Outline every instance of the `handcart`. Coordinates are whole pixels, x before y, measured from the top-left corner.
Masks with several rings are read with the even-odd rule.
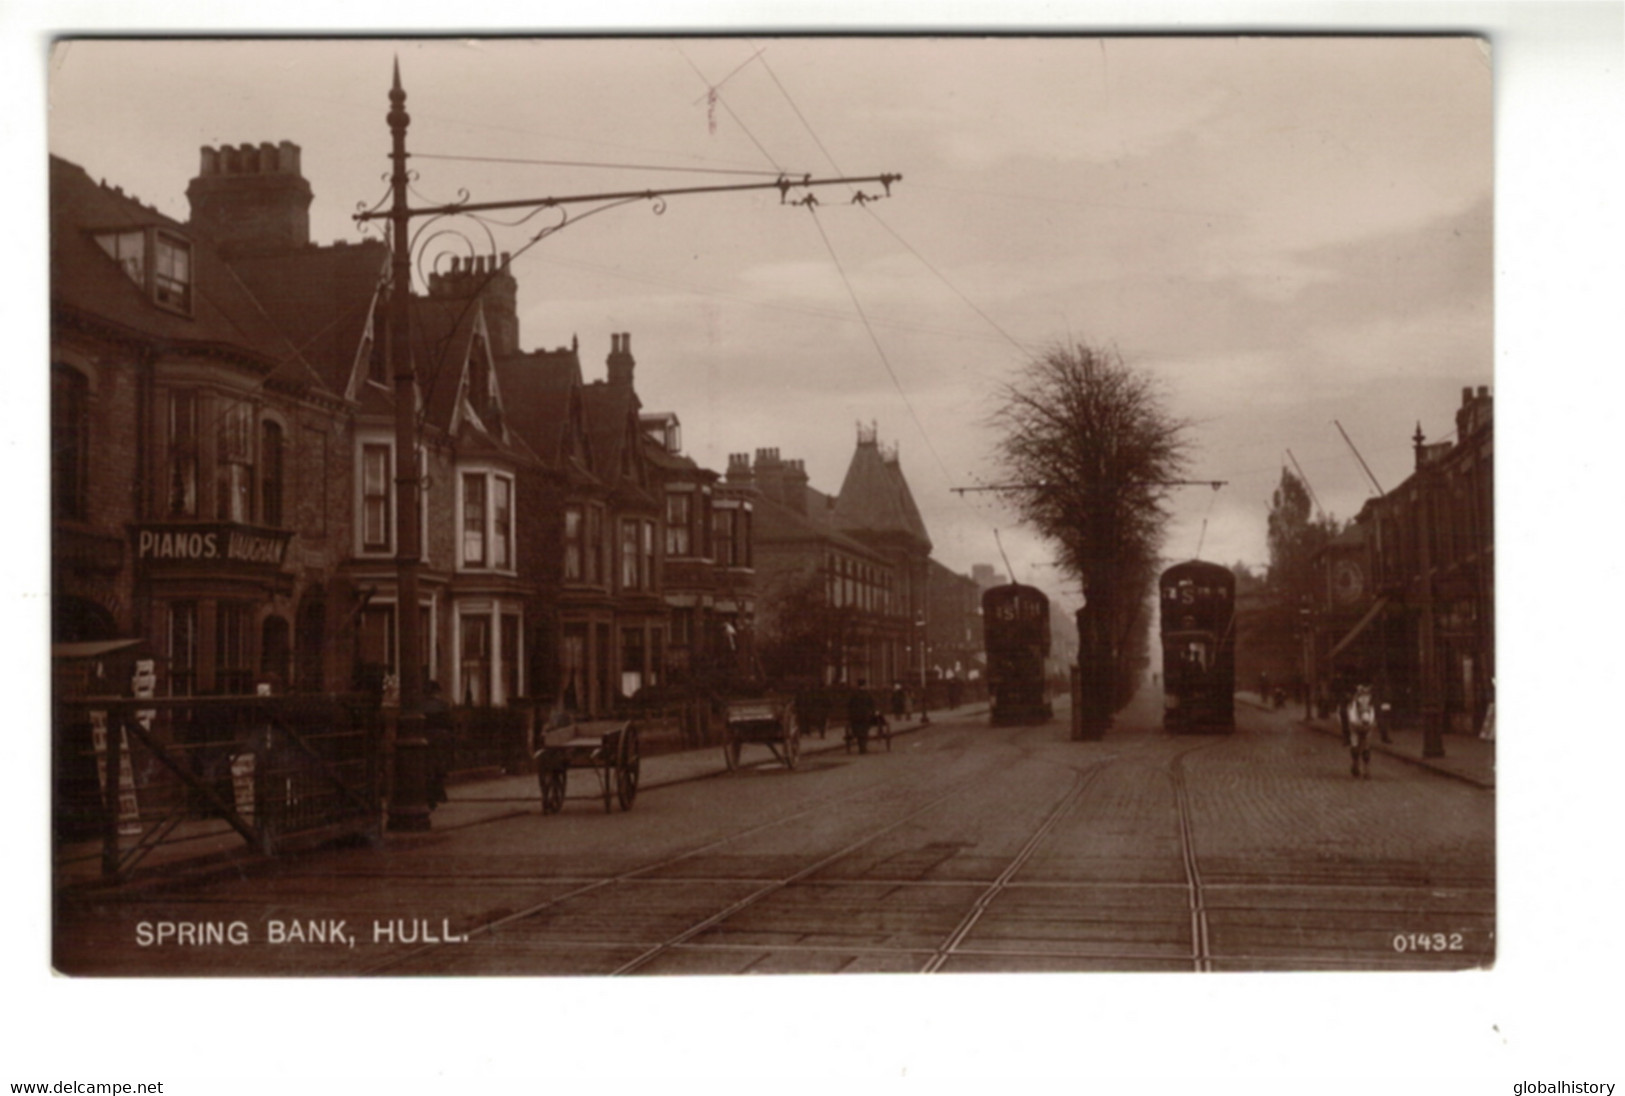
[[[767,745],[776,759],[792,770],[798,766],[800,753],[800,732],[794,703],[791,698],[764,698],[730,701],[727,706],[724,758],[729,771],[738,769],[742,747],[746,742]]]
[[[891,751],[891,733],[889,721],[883,714],[876,712],[867,726],[854,727],[849,724],[845,732],[843,743],[845,751],[849,753],[855,748],[864,753],[868,751],[868,741],[871,735],[876,736],[883,741],[887,752]]]
[[[591,768],[598,780],[598,792],[608,813],[618,801],[622,811],[630,810],[637,793],[640,773],[639,737],[636,723],[622,720],[601,720],[577,723],[543,732],[541,743],[534,753],[544,815],[561,811],[566,798],[569,769]]]

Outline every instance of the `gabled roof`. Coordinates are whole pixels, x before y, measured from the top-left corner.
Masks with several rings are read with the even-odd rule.
[[[367,362],[358,359],[367,329],[389,271],[389,251],[382,242],[369,240],[352,245],[314,246],[266,253],[233,255],[230,264],[265,307],[267,312],[314,366],[328,386],[338,393],[359,392],[360,384],[353,385],[355,371],[365,374]],[[378,323],[387,323],[383,310],[379,310]],[[374,332],[381,339],[383,330]]]
[[[861,436],[835,504],[833,517],[837,527],[853,535],[905,539],[922,554],[931,551],[931,540],[896,458],[883,454],[874,439]]]
[[[506,356],[496,362],[509,428],[523,439],[543,462],[578,477],[590,476],[591,461],[590,444],[587,438],[579,356],[573,347],[548,351],[537,351]],[[590,447],[582,460],[573,460],[568,442],[573,420],[581,427],[584,444]]]
[[[872,548],[810,513],[804,514],[758,493],[754,498],[753,536],[758,545],[770,545],[776,543],[816,542],[881,563],[887,561]],[[825,509],[820,504],[819,513]],[[816,500],[809,498],[810,505]]]
[[[637,491],[643,490],[643,485],[627,480],[621,474],[622,460],[629,444],[638,447],[634,451],[640,459],[642,432],[638,424],[639,403],[634,390],[628,386],[596,382],[581,389],[588,434],[596,473],[605,483]]]
[[[535,457],[535,450],[507,428],[507,414],[499,378],[491,358],[480,304],[473,300],[414,297],[410,316],[413,358],[418,380],[423,422],[454,437],[463,456]],[[486,415],[482,418],[470,394],[477,380],[482,379],[488,386]]]
[[[476,306],[469,301],[447,301],[414,297],[410,315],[411,348],[423,411],[423,421],[443,429],[450,429],[462,384],[464,369],[472,346]]]
[[[207,237],[197,236],[183,225],[117,190],[96,182],[79,166],[52,155],[49,159],[50,193],[52,306],[172,350],[210,350],[244,356],[291,384],[321,386],[320,379],[229,265],[223,261]],[[174,234],[190,242],[191,314],[180,314],[156,304],[97,243],[94,234],[102,230],[143,228],[151,226]]]

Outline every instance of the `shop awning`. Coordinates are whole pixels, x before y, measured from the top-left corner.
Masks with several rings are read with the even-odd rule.
[[[1344,637],[1334,646],[1329,655],[1329,659],[1335,659],[1339,653],[1354,641],[1370,623],[1374,619],[1378,616],[1389,600],[1387,596],[1382,596],[1377,599],[1370,608]]]
[[[137,638],[103,640],[62,643],[53,644],[51,651],[52,659],[80,659],[100,657],[140,645],[144,640]]]

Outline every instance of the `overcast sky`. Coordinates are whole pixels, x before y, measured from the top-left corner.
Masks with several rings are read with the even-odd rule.
[[[412,120],[408,139],[423,201],[490,200],[768,180],[775,174],[903,175],[888,201],[854,206],[849,186],[820,190],[818,210],[780,206],[775,192],[675,197],[660,216],[645,202],[579,220],[516,259],[523,346],[553,348],[579,335],[589,380],[602,374],[611,332],[630,332],[645,407],[679,413],[689,454],[720,470],[730,454],[768,447],[805,459],[814,487],[837,492],[862,420],[897,449],[942,561],[957,570],[998,559],[997,528],[1019,578],[1061,591],[1046,550],[997,495],[955,495],[950,489],[997,481],[984,417],[998,389],[1031,353],[1071,340],[1113,349],[1155,378],[1172,413],[1193,420],[1194,476],[1229,486],[1180,490],[1165,555],[1264,563],[1267,503],[1290,449],[1326,510],[1348,519],[1373,490],[1333,423],[1341,422],[1385,489],[1407,475],[1417,421],[1432,441],[1449,436],[1462,386],[1492,385],[1492,68],[1488,44],[1475,38],[1020,37],[797,39],[77,42],[60,46],[50,70],[50,149],[183,221],[201,145],[290,140],[302,146],[316,240],[358,239],[352,212],[384,195],[390,62],[398,55]],[[520,252],[545,219],[494,228],[497,250]],[[484,229],[463,225],[486,251]]]

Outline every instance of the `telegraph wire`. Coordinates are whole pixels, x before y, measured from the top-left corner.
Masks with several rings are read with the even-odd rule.
[[[856,294],[817,216],[815,207],[809,205],[816,226],[885,368],[942,474],[951,483],[953,478],[896,374],[880,343],[868,316],[858,301]],[[821,153],[837,174],[845,174],[764,56],[765,50],[760,50],[751,59],[759,62]],[[869,203],[860,201],[862,207],[929,270],[937,276],[998,333],[1024,353],[1029,352],[964,296],[910,245],[873,212]],[[980,513],[960,494],[957,502],[976,520],[987,523],[998,543],[998,530],[986,514]],[[1004,554],[1001,542],[998,549]]]

